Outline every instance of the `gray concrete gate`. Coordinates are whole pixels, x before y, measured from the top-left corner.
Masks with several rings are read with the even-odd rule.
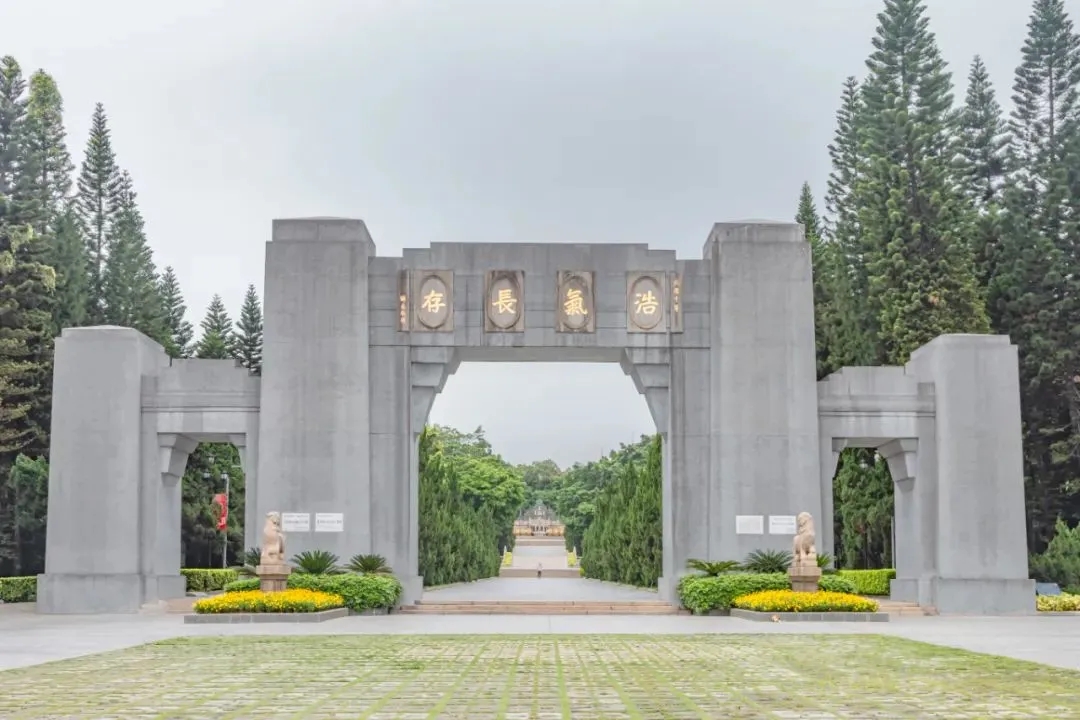
[[[345,559],[358,552],[383,554],[404,582],[406,603],[419,599],[417,441],[437,393],[462,361],[617,362],[644,396],[663,441],[663,573],[660,595],[672,601],[688,558],[740,559],[754,549],[790,547],[796,513],[807,510],[817,519],[820,551],[832,550],[832,480],[839,451],[848,446],[875,447],[888,459],[896,485],[897,573],[892,595],[950,612],[1031,612],[1035,601],[1027,570],[1016,348],[1000,336],[944,336],[918,350],[905,368],[847,368],[817,383],[810,252],[799,225],[759,222],[716,224],[699,259],[678,260],[674,252],[627,244],[437,244],[392,258],[378,256],[364,224],[356,219],[277,219],[266,253],[263,377],[253,377],[230,361],[170,360],[160,347],[131,329],[108,327],[66,329],[57,341],[46,572],[39,579],[39,612],[126,612],[184,593],[179,571],[180,479],[189,454],[200,440],[237,442],[247,475],[246,546],[256,545],[266,511],[285,512],[289,553],[325,548]],[[573,420],[587,426],[589,408],[578,408]],[[522,412],[509,397],[502,412]]]

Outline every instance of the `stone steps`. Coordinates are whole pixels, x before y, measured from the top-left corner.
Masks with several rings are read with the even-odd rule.
[[[507,566],[500,567],[499,577],[506,577],[525,578],[530,577],[536,579],[536,568]],[[543,571],[542,579],[557,578],[577,578],[581,576],[579,568],[553,568],[545,567]]]
[[[666,615],[683,614],[687,613],[663,601],[523,601],[419,601],[414,605],[402,606],[399,611],[404,614],[504,614],[527,615]]]
[[[904,602],[875,598],[869,598],[877,601],[879,605],[879,611],[887,613],[894,616],[935,616],[938,614],[935,608],[929,607],[923,607],[913,602]]]

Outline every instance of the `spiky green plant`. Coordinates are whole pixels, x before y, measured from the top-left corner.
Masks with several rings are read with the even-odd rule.
[[[325,550],[308,550],[293,556],[291,560],[297,573],[313,575],[324,575],[341,574],[341,570],[338,566],[339,559],[337,555]]]
[[[782,573],[787,571],[792,561],[792,555],[789,551],[777,550],[755,550],[749,554],[742,564],[743,569],[757,573]]]
[[[740,562],[730,560],[720,561],[709,561],[697,559],[690,559],[687,563],[688,568],[702,573],[707,576],[716,576],[741,569]]]
[[[392,568],[388,565],[386,560],[383,556],[375,554],[357,554],[352,557],[346,565],[346,569],[351,572],[363,574],[381,574],[388,575],[393,574]]]

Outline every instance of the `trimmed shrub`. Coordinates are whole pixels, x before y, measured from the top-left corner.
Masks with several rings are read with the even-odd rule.
[[[329,575],[314,575],[294,573],[287,578],[287,589],[305,589],[325,592],[341,596],[349,609],[353,611],[395,607],[403,591],[400,583],[394,576],[377,574],[365,575],[351,574]],[[259,578],[245,578],[230,583],[224,588],[227,594],[255,591],[259,589]]]
[[[227,593],[232,593],[259,590],[260,586],[260,580],[256,577],[243,578],[227,583],[222,589]]]
[[[857,592],[857,585],[849,579],[835,574],[831,574],[822,576],[818,584],[820,590],[829,592],[851,594],[863,594]]]
[[[32,602],[36,601],[37,577],[33,576],[0,577],[0,601],[7,603],[13,603]]]
[[[293,574],[288,577],[287,587],[309,589],[331,593],[342,596],[346,607],[353,611],[359,611],[393,607],[398,603],[403,589],[397,578],[391,575],[375,574],[360,575],[356,574],[326,575],[315,575]]]
[[[679,581],[678,592],[682,605],[697,615],[716,610],[729,610],[735,598],[757,592],[775,590],[791,590],[790,578],[784,573],[762,573],[730,572],[716,576],[705,576],[701,575],[685,576]],[[823,575],[819,582],[819,587],[823,591],[838,593],[854,593],[854,586],[850,581],[835,575]]]
[[[179,570],[186,580],[186,591],[191,592],[199,592],[218,591],[224,589],[226,585],[238,579],[239,575],[235,569],[210,569],[191,568]]]
[[[860,595],[877,596],[888,596],[890,592],[890,581],[896,577],[895,569],[888,568],[884,569],[862,570],[852,570],[842,569],[837,572],[837,576],[849,580],[854,586],[853,592]]]
[[[194,611],[199,614],[242,613],[296,613],[317,612],[344,607],[344,600],[340,595],[305,589],[289,589],[284,591],[267,593],[260,591],[233,592],[199,600],[194,605]]]
[[[790,590],[768,590],[741,596],[734,599],[731,605],[736,608],[760,612],[875,612],[878,608],[878,602],[850,594],[824,591],[814,592],[797,592]]]
[[[715,610],[728,610],[736,597],[764,590],[781,590],[790,588],[790,582],[787,576],[776,573],[766,574],[734,572],[716,576],[685,576],[679,581],[678,592],[682,605],[697,615]]]
[[[1080,612],[1080,595],[1063,593],[1057,596],[1037,596],[1037,610],[1044,612]]]

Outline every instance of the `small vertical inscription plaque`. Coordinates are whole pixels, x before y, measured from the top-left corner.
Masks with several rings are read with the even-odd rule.
[[[415,329],[420,330],[449,332],[454,330],[453,313],[453,272],[441,270],[422,270],[413,272],[411,303],[415,308],[415,318],[418,324]]]
[[[398,331],[405,332],[409,330],[409,273],[406,269],[399,272],[398,289]]]
[[[669,273],[669,280],[671,296],[670,306],[671,314],[670,327],[672,332],[681,333],[683,329],[682,300],[682,278],[680,273]]]
[[[485,332],[524,332],[524,271],[499,271],[489,271],[487,275],[485,313]]]
[[[665,275],[661,273],[645,272],[628,273],[627,282],[627,332],[659,332],[667,330],[664,284]]]
[[[594,284],[594,271],[559,271],[557,285],[556,310],[556,331],[568,333],[593,333],[596,328]]]

